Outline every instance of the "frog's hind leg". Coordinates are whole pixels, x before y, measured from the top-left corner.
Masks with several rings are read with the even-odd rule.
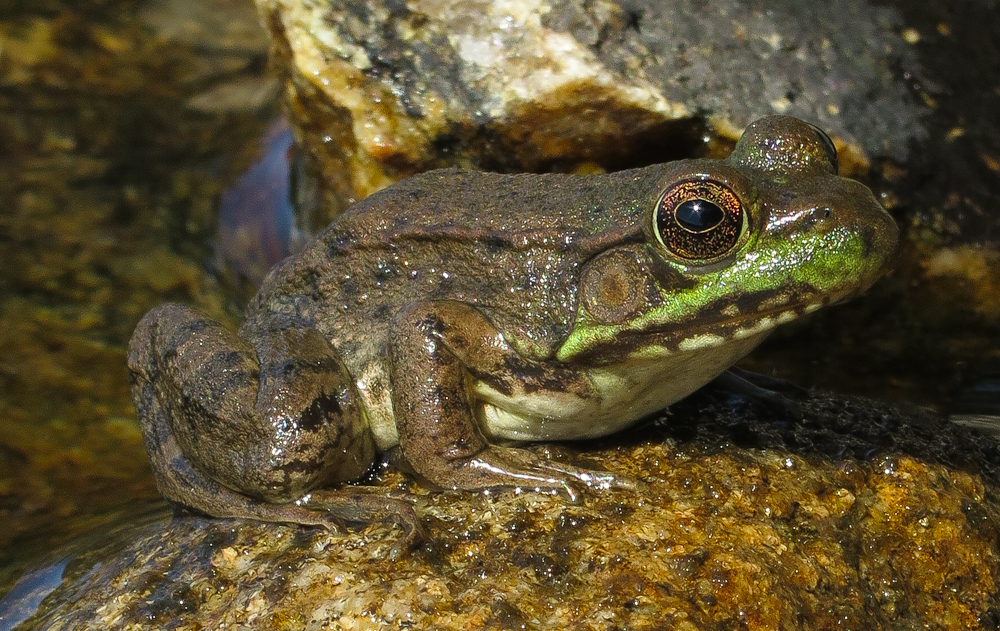
[[[166,498],[209,515],[323,526],[334,531],[339,522],[391,521],[404,527],[403,550],[420,538],[419,523],[410,503],[350,489],[314,491],[338,474],[337,461],[348,459],[344,467],[354,478],[371,464],[374,448],[364,442],[367,429],[338,441],[338,436],[358,429],[357,424],[345,429],[338,413],[345,411],[329,402],[331,385],[346,374],[303,378],[299,366],[329,365],[317,359],[316,353],[334,353],[316,331],[274,332],[259,351],[223,326],[181,305],[164,305],[148,313],[136,328],[129,349],[132,388],[146,445],[159,489]],[[296,433],[281,424],[291,418],[274,410],[275,400],[284,402],[283,410],[301,411],[315,426],[307,429],[331,434],[296,446]],[[315,416],[330,407],[337,418],[321,419]],[[297,391],[287,387],[296,379]]]
[[[294,504],[275,504],[262,502],[223,486],[193,467],[180,448],[170,428],[170,424],[151,384],[142,378],[133,376],[132,385],[137,407],[146,411],[142,420],[143,436],[159,490],[164,497],[194,510],[218,517],[237,517],[271,521],[291,522],[332,527],[324,521],[319,513],[299,508]]]
[[[391,523],[399,526],[404,534],[389,548],[389,558],[399,559],[426,537],[412,505],[404,499],[379,495],[384,490],[367,487],[349,487],[345,489],[322,489],[308,494],[301,502],[285,503],[265,502],[222,486],[193,467],[181,451],[149,383],[133,378],[133,386],[138,405],[150,415],[142,430],[158,487],[165,497],[188,508],[220,518],[228,517],[317,526],[336,532],[341,524]]]

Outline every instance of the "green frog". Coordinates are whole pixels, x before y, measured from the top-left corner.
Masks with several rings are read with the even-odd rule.
[[[356,203],[300,252],[278,264],[266,278],[237,334],[184,306],[168,303],[149,312],[136,327],[128,359],[140,422],[160,491],[170,500],[211,515],[326,526],[391,518],[405,527],[410,544],[421,535],[411,502],[372,488],[345,484],[365,476],[379,453],[392,451],[421,482],[436,488],[472,490],[521,488],[573,497],[584,489],[630,488],[632,482],[608,472],[583,469],[522,447],[525,442],[595,438],[619,431],[695,391],[747,354],[776,326],[863,291],[882,274],[897,244],[897,226],[864,185],[838,176],[835,147],[819,128],[791,117],[773,116],[751,123],[727,160],[686,160],[599,175],[533,174],[508,175],[446,168],[414,176]]]

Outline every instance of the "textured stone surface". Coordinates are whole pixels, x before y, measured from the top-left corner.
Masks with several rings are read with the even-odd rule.
[[[784,2],[765,10],[733,0],[707,2],[625,2],[569,0],[420,0],[358,3],[337,1],[258,0],[259,5],[290,77],[288,85],[293,117],[326,185],[328,218],[349,200],[363,197],[397,179],[438,166],[460,164],[492,169],[529,171],[634,165],[689,153],[700,144],[702,114],[727,136],[735,138],[749,121],[765,113],[790,113],[818,122],[838,137],[849,155],[863,162],[874,156],[905,157],[909,141],[921,135],[917,121],[925,107],[911,96],[893,64],[915,66],[894,12],[857,0],[832,6]]]
[[[134,531],[101,540],[108,550],[93,549],[70,563],[66,579],[22,629],[99,629],[112,628],[378,629],[382,628],[683,629],[995,629],[1000,561],[996,551],[998,520],[997,484],[1000,455],[996,443],[921,411],[908,412],[859,399],[814,395],[799,418],[784,418],[735,398],[704,395],[682,404],[656,424],[638,429],[620,443],[571,453],[554,447],[552,456],[596,463],[645,482],[642,492],[589,493],[577,504],[533,493],[428,493],[392,472],[381,483],[415,490],[429,540],[406,559],[393,563],[385,554],[400,532],[378,525],[344,533],[188,516],[155,521]]]

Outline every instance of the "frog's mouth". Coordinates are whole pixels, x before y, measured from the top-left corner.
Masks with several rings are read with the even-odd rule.
[[[721,310],[722,318],[706,325],[705,333],[714,333],[725,340],[751,337],[771,330],[782,324],[790,322],[825,307],[844,302],[856,295],[856,291],[845,290],[845,291],[823,296],[815,300],[802,302],[792,301],[774,301],[774,305],[767,305],[766,301],[762,302],[759,308],[749,315],[734,314],[727,318],[726,307]],[[685,340],[680,340],[677,345],[679,350],[684,350],[684,342],[691,338],[687,335]]]
[[[739,315],[732,306],[723,307],[718,310],[719,318],[710,318],[696,326],[686,323],[672,323],[668,325],[651,327],[643,331],[635,330],[621,331],[616,341],[610,346],[622,349],[629,358],[657,358],[665,356],[705,350],[725,345],[733,342],[750,340],[753,345],[760,342],[775,328],[825,307],[845,301],[855,295],[857,291],[845,291],[821,297],[813,301],[798,304],[787,301],[763,309],[755,310],[751,315]]]

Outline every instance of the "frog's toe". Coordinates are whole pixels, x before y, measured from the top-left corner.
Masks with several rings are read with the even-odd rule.
[[[396,560],[402,558],[426,538],[426,534],[410,500],[398,497],[387,497],[382,493],[384,489],[363,486],[349,487],[343,489],[319,491],[310,494],[308,502],[316,512],[325,511],[325,516],[322,525],[332,531],[337,531],[341,523],[368,524],[376,522],[394,524],[401,528],[403,535],[389,549],[389,559]]]
[[[395,523],[401,527],[403,531],[403,535],[390,547],[388,557],[394,561],[404,558],[409,552],[417,547],[421,543],[428,540],[427,534],[415,513],[412,513],[412,519],[404,518],[402,514],[397,514]]]
[[[390,547],[388,555],[389,559],[394,561],[404,558],[409,552],[428,539],[426,532],[411,503],[404,500],[386,498],[388,503],[382,505],[384,512],[381,517],[380,521],[394,524],[402,530],[402,535]]]
[[[624,476],[602,471],[592,470],[583,473],[580,479],[589,487],[599,490],[615,489],[635,491],[643,488],[643,483],[637,480]]]
[[[609,472],[580,468],[566,463],[555,461],[523,448],[503,447],[492,445],[464,463],[463,467],[452,476],[452,488],[474,489],[493,488],[516,488],[558,495],[571,502],[578,502],[583,491],[616,488],[631,489],[636,487],[636,482]]]
[[[600,490],[616,489],[627,490],[636,490],[642,487],[642,483],[629,477],[602,470],[577,467],[564,463],[548,460],[543,460],[540,466],[548,470],[562,473],[585,485],[587,489]]]
[[[733,367],[714,378],[711,384],[720,389],[766,405],[772,410],[782,413],[792,419],[802,418],[804,407],[802,403],[810,398],[809,391],[788,381]]]

